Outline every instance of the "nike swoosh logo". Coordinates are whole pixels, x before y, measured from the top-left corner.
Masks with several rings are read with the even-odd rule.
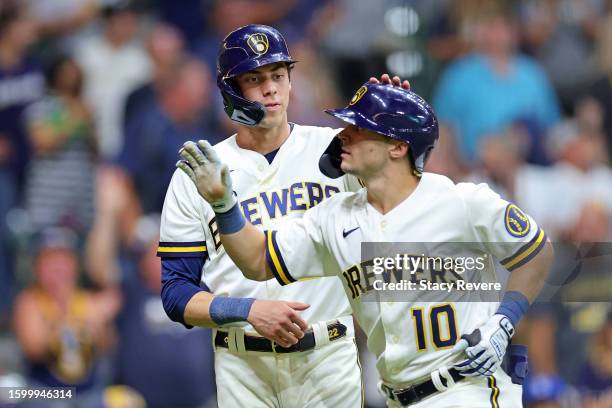
[[[356,227],[347,231],[345,230],[343,230],[343,238],[345,238],[350,234],[360,228],[359,226],[357,227]]]

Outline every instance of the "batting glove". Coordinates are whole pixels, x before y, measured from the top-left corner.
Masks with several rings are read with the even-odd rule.
[[[495,314],[482,326],[468,335],[462,335],[460,340],[456,344],[453,350],[459,352],[464,351],[469,358],[459,363],[454,366],[463,376],[490,376],[498,369],[502,362],[509,343],[515,332],[514,327],[506,315]]]
[[[191,141],[186,142],[179,151],[180,156],[184,159],[177,162],[176,166],[188,175],[195,185],[199,193],[205,200],[209,202],[216,213],[224,213],[228,211],[236,204],[237,200],[233,192],[231,179],[228,167],[219,158],[210,143],[204,140],[199,140],[197,144]]]

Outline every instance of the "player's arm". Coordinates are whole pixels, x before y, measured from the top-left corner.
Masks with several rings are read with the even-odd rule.
[[[510,273],[506,288],[506,292],[495,314],[482,326],[469,334],[465,334],[455,347],[457,351],[465,350],[469,358],[456,367],[465,375],[491,375],[499,366],[520,320],[542,289],[553,260],[553,249],[544,232],[531,217],[521,211],[516,205],[508,203],[483,184],[470,189],[467,207],[470,221],[476,232],[477,238],[488,250]]]
[[[330,257],[329,253],[321,244],[321,234],[314,216],[322,205],[308,211],[303,219],[288,223],[278,231],[261,231],[246,221],[241,212],[233,193],[228,169],[219,159],[210,144],[205,141],[199,141],[197,145],[193,142],[187,142],[179,152],[184,161],[177,162],[177,166],[193,180],[199,194],[210,203],[215,212],[221,240],[227,253],[247,278],[255,280],[266,280],[274,277],[282,284],[288,284],[297,280],[289,273],[289,269],[294,269],[298,278],[303,278],[323,276]],[[308,264],[301,261],[308,258]]]
[[[218,327],[228,323],[244,321],[250,323],[259,334],[285,347],[295,344],[303,335],[303,331],[307,329],[307,323],[299,316],[298,312],[307,308],[306,304],[295,302],[260,300],[249,298],[238,298],[215,296],[199,286],[199,276],[203,263],[193,258],[162,258],[162,297],[164,308],[171,319],[181,323],[188,328],[195,326],[206,327]]]
[[[455,347],[456,352],[465,350],[469,358],[455,367],[466,376],[487,376],[493,374],[501,363],[510,341],[514,337],[517,325],[539,293],[542,288],[553,261],[553,252],[552,245],[547,239],[537,254],[526,264],[512,271],[507,283],[507,290],[497,311],[485,324],[469,334],[463,335]]]
[[[266,266],[265,257],[265,233],[245,221],[241,213],[231,186],[231,181],[228,167],[221,163],[213,149],[207,142],[199,141],[207,144],[199,146],[192,142],[187,142],[179,152],[184,161],[177,162],[177,167],[184,171],[194,182],[199,193],[211,206],[215,212],[221,240],[227,253],[239,269],[243,272],[244,276],[250,279],[260,281],[271,279],[273,275],[270,269]]]
[[[161,237],[158,254],[162,259],[162,291],[161,295],[165,311],[172,320],[179,322],[189,328],[193,326],[218,327],[228,323],[245,321],[251,324],[258,333],[286,347],[295,343],[302,335],[307,326],[306,322],[299,316],[298,312],[307,308],[306,304],[296,302],[257,300],[250,298],[238,298],[215,296],[205,287],[199,286],[208,256],[204,231],[201,226],[200,217],[195,204],[191,201],[194,197],[194,186],[181,172],[177,172],[171,181],[162,212]]]
[[[498,312],[508,316],[515,327],[522,316],[527,310],[529,306],[536,298],[543,287],[554,258],[554,253],[552,243],[543,235],[544,244],[540,251],[527,263],[521,266],[516,269],[512,270],[507,282],[507,291]]]

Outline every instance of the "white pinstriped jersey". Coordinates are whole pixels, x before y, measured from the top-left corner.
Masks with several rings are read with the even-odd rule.
[[[305,302],[312,306],[300,314],[308,322],[324,321],[351,314],[350,308],[341,284],[337,277],[333,276],[303,282],[298,285],[283,287],[273,279],[263,282],[247,281],[228,256],[221,245],[215,220],[215,215],[208,203],[201,198],[193,182],[181,171],[177,170],[174,174],[166,196],[162,213],[159,254],[207,257],[202,273],[202,280],[213,294],[220,296],[247,297]],[[319,158],[339,129],[293,125],[290,136],[280,148],[270,164],[262,154],[238,147],[235,135],[216,145],[215,149],[224,162],[229,166],[234,190],[246,218],[254,225],[267,229],[279,226],[284,220],[302,217],[306,210],[313,207],[336,193],[361,188],[355,178],[349,177],[334,179],[323,176],[318,167]],[[246,322],[230,324],[253,330]]]
[[[361,242],[463,243],[461,255],[483,260],[482,281],[495,282],[495,266],[499,262],[510,271],[528,262],[541,250],[546,240],[544,232],[516,206],[503,200],[484,184],[454,183],[444,176],[425,173],[413,193],[384,216],[367,202],[367,192],[365,188],[355,193],[341,193],[306,213],[302,219],[284,224],[276,230],[267,232],[266,255],[275,277],[283,284],[323,274],[340,276],[357,320],[368,336],[368,347],[377,357],[377,366],[384,381],[390,384],[403,384],[419,381],[441,366],[450,366],[461,357],[452,354],[451,349],[461,334],[469,333],[486,322],[497,308],[498,302],[454,302],[437,291],[434,299],[421,297],[414,301],[388,302],[373,296],[375,275],[361,261]],[[425,271],[419,277],[432,281],[434,270]],[[452,268],[446,276],[447,281],[458,281]],[[473,271],[471,277],[463,275],[464,282],[475,282]],[[453,256],[447,253],[436,253],[434,249],[429,256]],[[404,292],[408,299],[412,299],[410,292]],[[309,264],[302,259],[311,259]]]

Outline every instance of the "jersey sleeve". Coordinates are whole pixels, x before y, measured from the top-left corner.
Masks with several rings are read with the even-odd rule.
[[[167,192],[161,217],[160,240],[157,255],[162,258],[162,285],[161,296],[164,309],[167,315],[174,321],[181,323],[187,328],[192,328],[184,320],[184,310],[190,299],[197,293],[208,288],[201,286],[202,271],[208,255],[206,245],[206,236],[201,220],[204,215],[201,211],[195,198],[199,198],[197,192],[186,175],[176,171],[173,177]]]
[[[266,230],[266,260],[276,279],[282,286],[301,280],[324,276],[332,276],[336,274],[337,268],[336,263],[329,250],[325,235],[325,218],[326,209],[333,197],[305,212],[304,217],[300,219],[287,220],[276,230]]]
[[[178,169],[172,177],[165,199],[161,217],[160,236],[160,242],[157,254],[163,258],[184,258],[188,257],[207,258],[208,254],[206,243],[205,229],[202,224],[202,220],[205,215],[203,211],[204,206],[199,205],[200,197],[195,187],[189,178]]]
[[[512,271],[526,264],[536,256],[545,245],[547,238],[543,229],[539,227],[534,219],[521,210],[518,206],[503,199],[485,184],[473,185],[467,184],[462,185],[470,220],[474,228],[477,239],[507,270]]]

